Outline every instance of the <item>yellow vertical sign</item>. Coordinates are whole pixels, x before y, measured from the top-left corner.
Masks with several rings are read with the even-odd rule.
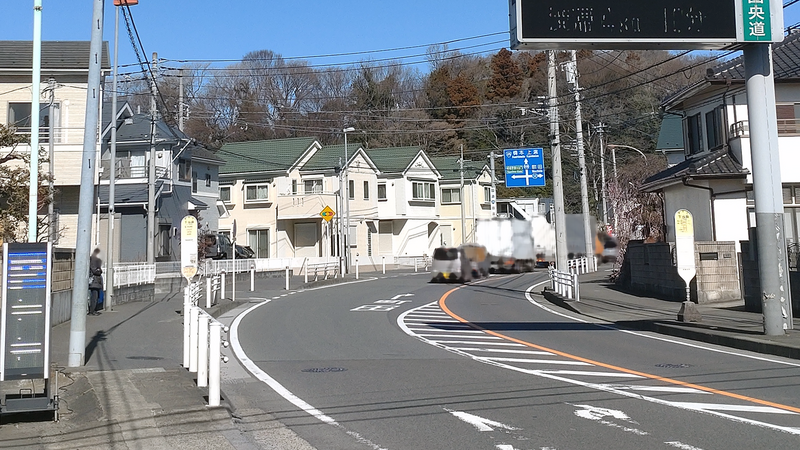
[[[675,226],[676,246],[675,250],[676,256],[678,273],[685,282],[687,291],[687,301],[690,300],[689,295],[689,288],[691,281],[696,275],[695,252],[693,217],[690,211],[685,209],[681,209],[675,212],[674,220]]]
[[[181,271],[184,277],[189,281],[196,275],[198,268],[197,219],[190,215],[186,215],[181,222]]]

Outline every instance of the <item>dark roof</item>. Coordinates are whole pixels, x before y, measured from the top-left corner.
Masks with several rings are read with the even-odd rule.
[[[344,156],[344,144],[337,145],[325,146],[314,154],[301,168],[301,170],[326,170],[337,169],[343,164]],[[363,146],[359,143],[348,143],[348,157],[352,159],[353,155]]]
[[[657,144],[656,149],[657,150],[684,149],[684,141],[682,117],[674,114],[665,114],[662,121]]]
[[[645,180],[641,189],[643,191],[652,192],[677,183],[682,183],[684,179],[689,178],[705,179],[712,178],[737,178],[744,177],[749,173],[732,155],[726,148],[711,152],[705,152],[694,156],[681,163],[669,168],[650,177]]]
[[[148,201],[148,187],[146,183],[138,184],[115,184],[115,205],[128,204],[146,204]],[[100,185],[98,192],[101,205],[107,205],[109,201],[109,185]],[[162,182],[158,182],[156,188],[157,190]]]
[[[429,157],[432,163],[440,173],[444,181],[460,180],[460,166],[458,156],[443,157]],[[472,180],[479,177],[486,165],[482,162],[478,161],[464,160],[464,174],[465,180]]]
[[[787,35],[783,42],[773,45],[773,61],[775,76],[775,80],[800,78],[800,33],[795,32]],[[744,56],[740,56],[717,66],[712,69],[713,75],[706,79],[722,79],[745,80]]]
[[[227,164],[220,169],[220,175],[239,173],[277,172],[287,172],[305,152],[317,142],[316,138],[297,138],[257,141],[250,141],[225,144],[217,153]]]
[[[132,117],[132,123],[124,123],[118,128],[117,135],[118,142],[135,141],[149,140],[151,131],[151,119],[149,114],[134,114]],[[180,139],[188,139],[188,137],[176,128],[172,128],[162,120],[156,120],[156,138],[159,140],[176,141]]]
[[[67,70],[72,69],[80,71],[88,70],[90,58],[90,41],[42,41],[42,72],[46,74],[50,69]],[[32,68],[33,41],[0,41],[0,72],[4,69],[24,70]],[[108,53],[108,42],[103,42],[103,48],[101,65],[102,69],[111,69]]]
[[[190,145],[188,149],[191,151],[192,156],[192,160],[200,159],[214,165],[220,165],[220,166],[225,164],[225,160],[221,158],[214,152],[208,149],[201,145]]]
[[[365,151],[380,171],[384,173],[401,173],[405,171],[420,151],[420,147],[396,147],[392,148],[387,148],[369,149]]]

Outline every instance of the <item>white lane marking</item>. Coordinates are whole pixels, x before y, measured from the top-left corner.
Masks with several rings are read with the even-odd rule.
[[[488,342],[466,341],[458,341],[456,340],[452,341],[434,340],[430,341],[445,345],[450,344],[473,344],[492,345],[505,346],[526,347],[523,345],[514,343],[494,342]]]
[[[606,417],[634,424],[638,424],[635,421],[631,420],[629,416],[622,411],[604,408],[595,407],[590,405],[572,405],[582,409],[575,410],[574,414],[579,417],[589,420],[595,421],[601,424],[609,427],[616,428],[641,436],[645,436],[650,433],[635,428],[619,424],[605,419]]]
[[[501,450],[517,450],[512,445],[502,444],[497,444],[496,447],[496,449]]]
[[[563,365],[586,366],[591,366],[591,364],[583,362],[577,361],[554,360],[534,359],[516,358],[494,357],[479,357],[482,359],[493,361],[516,363],[535,364],[546,364]]]
[[[718,348],[711,347],[681,340],[617,328],[607,322],[597,319],[591,321],[555,310],[549,307],[539,303],[532,298],[531,291],[537,287],[551,282],[546,281],[533,285],[527,289],[525,295],[528,301],[539,308],[558,316],[582,323],[591,323],[597,326],[644,338],[656,340],[693,348],[701,349],[713,352],[782,365],[796,367],[800,367],[800,363],[792,362],[754,355]]]
[[[244,367],[257,379],[266,384],[285,399],[300,409],[322,422],[340,429],[357,441],[375,450],[388,450],[372,442],[358,433],[348,429],[333,419],[297,396],[260,368],[245,353],[240,342],[238,329],[242,319],[259,307],[268,304],[272,300],[266,300],[247,309],[236,317],[229,328],[230,343],[235,356]],[[309,289],[309,291],[341,286],[374,280],[373,278],[363,280]]]
[[[713,395],[709,392],[687,387],[669,386],[630,385],[609,384],[608,386],[619,389],[626,389],[640,391],[658,392],[675,393],[697,394],[706,395]]]
[[[423,332],[449,333],[456,334],[454,335],[464,336],[464,334],[479,334],[483,335],[486,334],[482,331],[474,330],[450,330],[442,329],[431,327],[408,327],[412,330]]]
[[[475,348],[464,347],[459,347],[456,349],[463,351],[477,351],[482,352],[505,353],[521,354],[532,355],[553,355],[552,353],[543,351],[524,350],[502,349]]]
[[[682,443],[678,441],[672,441],[668,442],[665,442],[665,444],[678,449],[683,450],[702,450],[701,448],[686,444]]]
[[[797,415],[797,413],[773,407],[744,405],[724,404],[686,402],[672,402],[672,403],[691,409],[707,411],[707,410],[720,411],[754,412],[757,413],[782,414]]]
[[[426,321],[430,321],[436,323],[446,322],[459,323],[459,322],[449,317],[443,316],[419,315],[414,315],[408,318],[411,320]]]
[[[472,414],[460,411],[457,411],[443,408],[448,412],[457,418],[473,426],[481,432],[490,432],[497,428],[512,431],[519,430],[519,428],[514,427],[495,421]]]
[[[563,375],[589,376],[600,377],[609,377],[632,378],[641,379],[645,377],[637,375],[618,372],[610,372],[588,371],[557,370],[543,370],[539,371],[544,374]],[[608,389],[614,389],[614,385],[602,385],[610,387]]]
[[[428,338],[446,338],[451,339],[449,338],[470,339],[491,339],[502,340],[496,337],[490,336],[463,335],[452,335],[444,334],[446,335],[434,334],[421,334],[419,335]]]

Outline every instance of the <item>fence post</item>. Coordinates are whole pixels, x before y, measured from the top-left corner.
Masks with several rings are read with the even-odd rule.
[[[220,291],[220,300],[225,300],[226,294],[225,296],[226,286],[226,272],[222,270],[221,274]]]
[[[212,276],[207,276],[206,281],[206,308],[210,308],[211,306],[212,300]]]
[[[206,387],[208,384],[208,354],[209,318],[207,314],[204,313],[199,315],[198,322],[198,360],[197,383],[198,387]]]
[[[418,272],[418,264],[417,264],[418,262],[416,257],[414,257],[414,271],[417,272]]]
[[[386,273],[386,267],[385,256],[382,256],[382,274],[385,275]]]
[[[355,261],[355,277],[357,281],[359,278],[359,260],[358,256],[356,256]]]
[[[290,288],[290,267],[288,266],[286,266],[285,271],[285,290],[287,290],[287,292]]]
[[[304,267],[304,284],[308,284],[308,264],[306,259]]]
[[[576,301],[580,301],[579,288],[579,280],[577,275],[574,275],[572,281],[574,288],[574,298]]]
[[[220,406],[221,372],[220,366],[221,356],[221,335],[223,327],[221,323],[215,321],[210,325],[209,344],[209,379],[208,400],[210,408]]]
[[[198,312],[200,308],[196,306],[192,306],[190,309],[190,350],[189,371],[197,373],[198,360],[197,362],[198,354]]]
[[[252,293],[255,289],[254,282],[255,284],[255,265],[251,263],[250,272],[250,290]]]
[[[190,340],[191,336],[190,327],[190,309],[192,308],[191,289],[191,285],[188,285],[184,290],[183,315],[183,323],[184,327],[183,334],[183,368],[189,368],[190,358]]]

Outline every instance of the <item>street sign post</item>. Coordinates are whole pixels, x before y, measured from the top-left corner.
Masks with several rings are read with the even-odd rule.
[[[516,49],[542,50],[563,49],[661,49],[668,50],[691,49],[726,49],[752,42],[781,42],[783,38],[783,4],[778,0],[652,0],[637,2],[626,0],[510,0],[511,32],[511,48]]]
[[[326,222],[330,222],[336,214],[333,209],[329,206],[325,206],[325,207],[319,214]]]
[[[181,220],[181,270],[184,277],[190,282],[193,277],[197,274],[198,266],[197,220],[194,216],[188,215]]]
[[[693,217],[690,211],[682,209],[675,213],[676,255],[678,272],[680,276],[684,281],[686,285],[686,301],[691,301],[690,282],[695,278],[696,274],[695,251],[694,238]]]
[[[505,175],[505,182],[507,187],[540,187],[545,185],[544,153],[542,148],[530,148],[526,149],[510,149],[504,151]]]

